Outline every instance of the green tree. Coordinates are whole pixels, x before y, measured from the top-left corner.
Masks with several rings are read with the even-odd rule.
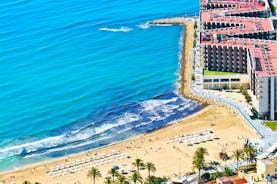
[[[89,171],[87,175],[87,177],[89,177],[92,181],[93,179],[93,184],[95,184],[95,182],[96,178],[101,177],[101,172],[99,171],[100,170],[94,167],[92,167]]]
[[[144,184],[161,184],[167,181],[168,181],[168,179],[164,177],[163,178],[161,177],[150,176],[152,177],[148,178],[147,179]]]
[[[124,175],[118,174],[116,179],[116,183],[119,184],[129,184],[129,182],[128,182],[126,177]]]
[[[137,172],[139,175],[139,172],[140,168],[144,166],[144,164],[142,160],[143,159],[136,158],[138,159],[134,159],[136,160],[131,164],[136,167],[137,167]]]
[[[277,9],[275,5],[273,5],[272,8],[272,13],[275,14],[276,13],[276,9]]]
[[[223,84],[222,86],[223,90],[224,90],[228,89],[228,85],[227,84]]]
[[[197,43],[197,42],[194,38],[193,43],[193,48],[195,48]]]
[[[241,158],[242,160],[243,156],[243,150],[239,149],[237,149],[237,150],[233,152],[232,157],[233,158],[236,160],[237,166],[237,176],[239,172],[239,162]]]
[[[255,160],[256,155],[257,151],[251,144],[245,144],[243,149],[245,156],[246,160],[247,158],[248,164],[254,160]]]
[[[104,180],[104,184],[112,184],[111,178],[109,177],[108,177]]]
[[[148,177],[150,180],[151,172],[154,173],[156,172],[156,168],[154,164],[151,162],[147,162],[145,165],[146,168],[148,172]]]
[[[134,184],[137,184],[138,182],[141,183],[143,182],[143,180],[140,174],[136,171],[134,172],[133,173],[130,177],[130,179],[133,183],[134,181]]]
[[[194,31],[194,36],[193,34],[194,38],[197,38],[197,33],[198,32]]]
[[[195,81],[195,75],[193,74],[191,78],[192,81]]]
[[[247,92],[247,95],[245,95],[246,102],[249,103],[253,100],[252,99],[251,97]]]
[[[199,147],[195,152],[193,158],[193,163],[192,161],[193,168],[198,170],[199,176],[199,182],[200,184],[201,176],[201,169],[203,169],[204,168],[206,164],[205,157],[206,156],[208,155],[207,149],[202,147]]]
[[[112,176],[112,180],[114,183],[115,176],[117,176],[119,174],[117,170],[115,168],[111,168],[108,172],[108,174],[111,174]]]
[[[197,27],[197,21],[195,21],[194,24],[194,29],[197,29],[198,25]]]
[[[31,184],[31,182],[26,180],[26,181],[23,182],[23,184]]]
[[[225,167],[223,171],[224,176],[232,176],[236,174],[231,168],[227,167]]]
[[[244,89],[243,86],[240,86],[239,91],[240,89],[240,93],[242,93]]]
[[[223,172],[218,171],[216,172],[215,172],[210,175],[210,179],[213,180],[215,180],[220,177],[224,176]]]

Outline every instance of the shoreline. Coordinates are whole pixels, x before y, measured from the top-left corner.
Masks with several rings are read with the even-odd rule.
[[[119,161],[115,160],[112,164],[97,166],[102,172],[107,171],[113,165],[117,165],[124,164],[129,165],[134,159],[138,157],[146,161],[153,161],[157,167],[157,174],[161,176],[174,177],[176,173],[177,167],[176,166],[179,162],[178,158],[186,158],[181,162],[186,162],[186,164],[182,165],[182,174],[191,171],[191,164],[190,159],[192,158],[193,152],[199,146],[198,144],[188,147],[179,143],[169,144],[165,144],[166,141],[175,136],[189,133],[205,129],[210,128],[218,135],[219,139],[211,142],[203,143],[203,146],[209,148],[208,150],[213,152],[208,159],[213,160],[218,159],[216,152],[221,149],[221,144],[230,144],[228,150],[229,152],[233,151],[236,147],[244,142],[244,138],[240,138],[240,131],[245,131],[245,136],[249,138],[256,138],[256,136],[252,129],[231,109],[227,109],[222,106],[210,105],[191,115],[174,123],[161,128],[149,133],[140,135],[121,142],[100,148],[53,160],[36,164],[17,170],[1,173],[0,174],[0,181],[15,181],[21,184],[24,180],[37,181],[43,183],[56,183],[57,179],[61,183],[73,183],[65,181],[76,181],[75,177],[80,181],[87,181],[86,175],[88,168],[81,172],[56,178],[49,177],[45,172],[50,168],[67,161],[71,161],[84,158],[89,155],[93,155],[96,153],[109,153],[113,150],[119,150],[123,153],[127,153],[131,158],[124,158],[124,160]],[[227,132],[234,132],[234,136],[230,137]],[[170,158],[173,164],[169,166],[167,161]],[[221,122],[225,120],[225,124]]]
[[[47,160],[32,164],[24,166],[11,170],[0,172],[0,176],[3,175],[10,173],[15,172],[26,169],[29,169],[33,167],[36,167],[43,164],[47,164],[58,161],[59,160],[64,160],[70,157],[75,157],[81,155],[83,155],[89,152],[95,151],[107,148],[108,147],[113,146],[117,144],[121,144],[126,142],[131,141],[134,139],[136,139],[146,135],[166,128],[178,123],[179,122],[195,116],[196,116],[204,111],[206,107],[204,105],[199,111],[195,112],[192,114],[187,115],[186,117],[169,122],[168,124],[162,127],[147,133],[145,133],[131,137],[128,138],[121,141],[116,142],[106,145],[100,147],[94,148],[76,153],[65,156],[55,158],[51,158]]]
[[[182,36],[182,43],[180,63],[179,80],[180,85],[179,92],[180,96],[203,103],[202,109],[179,120],[174,121],[156,130],[129,138],[121,141],[104,146],[84,151],[74,154],[41,162],[24,167],[0,173],[0,181],[15,181],[20,183],[25,180],[36,181],[44,183],[70,183],[77,180],[85,184],[88,180],[86,176],[88,168],[83,171],[55,178],[50,178],[46,173],[50,168],[66,162],[84,158],[90,155],[92,156],[100,152],[110,152],[113,150],[119,150],[128,154],[132,158],[125,158],[120,162],[124,168],[123,163],[129,163],[138,157],[148,161],[153,161],[157,167],[157,173],[161,176],[172,177],[176,177],[176,175],[180,161],[187,163],[182,166],[182,172],[187,172],[191,171],[191,164],[190,159],[194,151],[199,145],[197,144],[188,149],[185,145],[175,144],[171,147],[165,144],[166,141],[177,135],[181,135],[209,128],[214,130],[220,139],[208,142],[202,145],[212,150],[212,152],[209,157],[210,160],[218,160],[216,152],[221,149],[222,145],[230,142],[229,151],[231,152],[244,142],[244,137],[240,137],[240,132],[245,131],[246,138],[257,138],[255,133],[243,119],[230,108],[222,104],[214,103],[207,99],[194,95],[190,88],[192,57],[190,57],[193,51],[192,42],[194,27],[193,29],[194,20],[188,21],[184,18],[174,18],[172,19],[160,19],[160,21],[166,20],[174,24],[179,21],[184,21],[178,24],[184,25],[184,30]],[[110,166],[106,165],[99,166],[102,172],[106,170],[116,163],[112,163]],[[228,132],[235,132],[233,137],[228,137]],[[167,159],[171,159],[171,165],[168,165]],[[185,160],[181,159],[186,156]],[[162,150],[162,154],[159,152]]]
[[[197,111],[182,118],[171,121],[167,124],[159,128],[149,132],[140,134],[117,142],[114,142],[110,144],[98,147],[72,154],[65,156],[52,158],[32,164],[28,164],[24,166],[14,169],[1,172],[0,171],[0,176],[3,175],[13,172],[16,172],[21,170],[28,169],[33,167],[37,167],[38,165],[47,164],[58,161],[59,160],[64,160],[70,157],[75,157],[81,155],[83,155],[89,152],[95,151],[107,148],[108,147],[123,143],[139,138],[148,134],[153,133],[160,130],[171,126],[179,122],[195,116],[201,113],[207,107],[203,105],[202,105],[200,110]]]
[[[165,24],[174,25],[179,24],[177,25],[183,26],[182,39],[181,56],[179,61],[179,77],[178,81],[179,85],[178,93],[181,97],[193,100],[203,104],[200,110],[191,114],[189,114],[183,118],[168,122],[168,124],[164,126],[147,133],[140,134],[133,137],[130,137],[124,140],[116,142],[106,145],[99,147],[86,150],[76,153],[71,154],[67,156],[48,158],[42,161],[38,161],[37,163],[23,165],[22,167],[18,167],[14,169],[9,170],[0,172],[0,175],[4,175],[13,172],[15,172],[33,167],[35,167],[42,164],[46,164],[60,160],[66,159],[69,157],[73,157],[81,154],[85,154],[88,152],[96,150],[101,149],[128,141],[159,130],[165,128],[188,118],[202,112],[205,108],[206,106],[201,99],[197,98],[193,98],[193,96],[188,96],[184,93],[188,92],[189,84],[185,85],[190,80],[186,80],[185,73],[189,71],[188,70],[185,66],[186,61],[185,57],[186,57],[187,50],[191,50],[191,48],[190,47],[186,47],[186,45],[190,45],[187,36],[188,34],[189,36],[191,31],[194,28],[190,26],[194,24],[193,23],[194,17],[175,17],[177,18],[156,19],[158,20],[150,21],[149,24],[159,25],[157,24]],[[186,18],[187,18],[192,20],[186,20]],[[190,91],[189,91],[190,94],[192,92]]]
[[[164,24],[179,25],[183,26],[184,30],[182,35],[182,39],[181,56],[179,62],[180,69],[179,74],[179,82],[180,86],[179,89],[179,93],[182,97],[197,101],[203,104],[204,105],[215,104],[214,100],[204,98],[193,93],[191,89],[192,66],[193,60],[193,56],[192,58],[194,51],[193,44],[194,24],[195,18],[199,17],[197,16],[193,16],[195,17],[181,17],[167,18],[154,20],[149,22],[151,24],[155,25]]]

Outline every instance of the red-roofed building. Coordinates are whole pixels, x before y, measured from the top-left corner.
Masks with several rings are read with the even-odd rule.
[[[244,184],[248,182],[243,178],[237,177],[238,176],[234,176],[230,177],[222,177],[217,179],[217,184]]]
[[[277,118],[277,51],[276,32],[273,23],[269,17],[270,15],[269,8],[265,1],[261,0],[201,0],[201,14],[200,18],[202,31],[200,37],[204,59],[204,69],[229,72],[242,73],[248,74],[249,78],[250,89],[255,97],[253,104],[257,111],[260,118],[265,118],[273,120]]]
[[[246,179],[235,176],[229,177],[224,176],[226,177],[222,177],[218,178],[215,182],[215,180],[204,183],[206,184],[245,184],[247,183]]]

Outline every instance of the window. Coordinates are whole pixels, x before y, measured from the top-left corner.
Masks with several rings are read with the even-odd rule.
[[[229,79],[221,79],[221,82],[229,82]]]
[[[239,82],[240,81],[239,77],[238,79],[231,79],[232,82]]]
[[[204,79],[204,82],[212,82],[212,80],[210,79]]]

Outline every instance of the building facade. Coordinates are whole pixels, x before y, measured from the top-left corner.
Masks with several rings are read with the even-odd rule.
[[[254,97],[253,104],[258,113],[259,118],[274,120],[277,119],[277,52],[276,31],[273,22],[270,18],[270,10],[267,1],[259,0],[201,0],[201,13],[200,17],[201,23],[201,33],[200,37],[204,62],[204,69],[208,70],[239,73],[247,75],[250,89]],[[204,76],[203,83],[205,88],[217,88],[219,84],[226,82],[230,88],[232,83],[241,84],[241,80],[229,78],[228,81],[222,81],[227,79],[220,77],[218,79]]]

